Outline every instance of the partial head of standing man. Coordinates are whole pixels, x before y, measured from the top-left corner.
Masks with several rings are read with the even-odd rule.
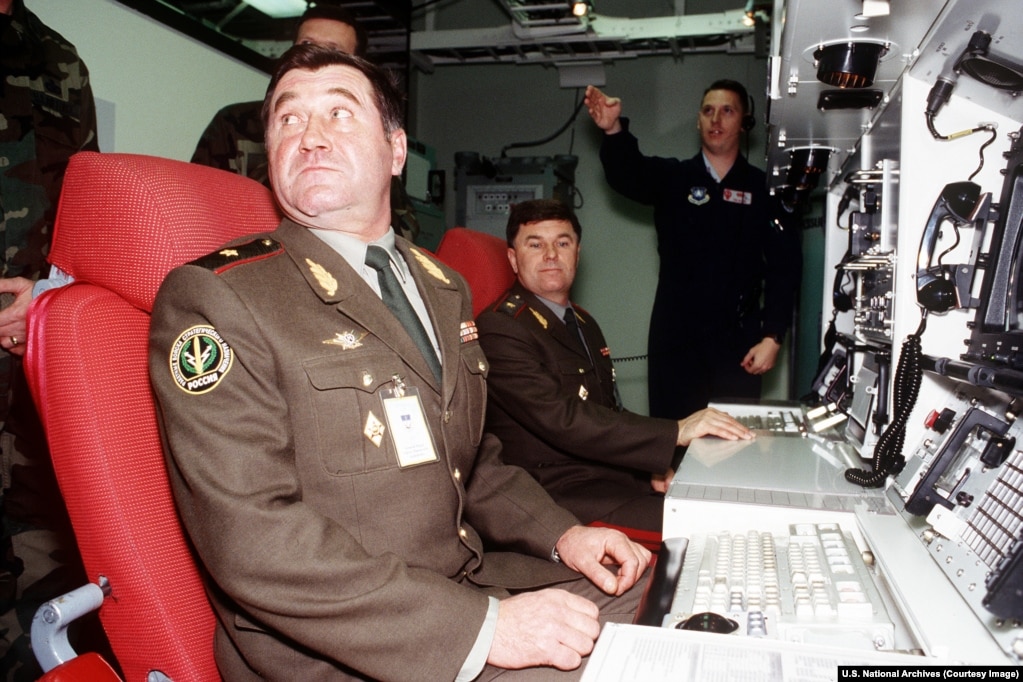
[[[228,105],[217,111],[202,134],[191,159],[192,162],[234,172],[268,184],[266,155],[264,144],[264,130],[260,116],[262,101],[248,101]],[[368,42],[366,32],[350,10],[330,5],[317,5],[309,8],[298,20],[292,44],[318,44],[338,51],[364,56]]]
[[[368,46],[368,37],[365,30],[359,23],[352,12],[344,8],[328,5],[317,5],[309,8],[300,18],[293,44],[316,44],[350,54],[364,57]]]
[[[262,112],[272,187],[276,198],[286,216],[305,226],[346,232],[367,242],[381,237],[390,225],[390,178],[401,173],[406,157],[406,136],[402,124],[402,96],[388,72],[362,59],[314,44],[299,44],[289,49],[282,57],[268,88]]]

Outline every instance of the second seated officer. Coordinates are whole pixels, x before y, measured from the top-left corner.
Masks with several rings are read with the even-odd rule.
[[[692,439],[709,434],[732,440],[753,438],[751,432],[724,412],[708,408],[679,420],[648,417],[625,410],[619,400],[608,346],[594,317],[568,299],[580,255],[581,224],[568,206],[556,200],[530,200],[512,206],[507,226],[508,257],[518,279],[512,288],[478,318],[480,341],[489,362],[487,428],[503,442],[503,460],[524,467],[556,500],[586,523],[594,521],[661,532],[663,505],[676,446],[688,446]]]

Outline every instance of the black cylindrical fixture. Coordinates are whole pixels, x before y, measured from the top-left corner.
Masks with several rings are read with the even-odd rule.
[[[819,48],[814,53],[814,59],[818,62],[817,79],[826,84],[841,88],[865,88],[873,84],[878,64],[886,48],[879,42],[855,42],[837,43]]]

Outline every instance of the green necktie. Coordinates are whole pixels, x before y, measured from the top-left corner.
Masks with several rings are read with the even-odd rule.
[[[439,383],[441,379],[441,367],[436,353],[422,322],[409,301],[392,269],[389,255],[383,247],[371,245],[367,248],[366,263],[377,271],[379,284],[383,301],[402,324],[423,355]]]

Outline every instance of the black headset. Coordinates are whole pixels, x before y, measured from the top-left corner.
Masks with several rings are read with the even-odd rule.
[[[743,131],[748,132],[752,130],[756,125],[755,112],[755,107],[753,98],[747,93],[746,95],[747,107],[746,112],[743,116],[741,126]]]

